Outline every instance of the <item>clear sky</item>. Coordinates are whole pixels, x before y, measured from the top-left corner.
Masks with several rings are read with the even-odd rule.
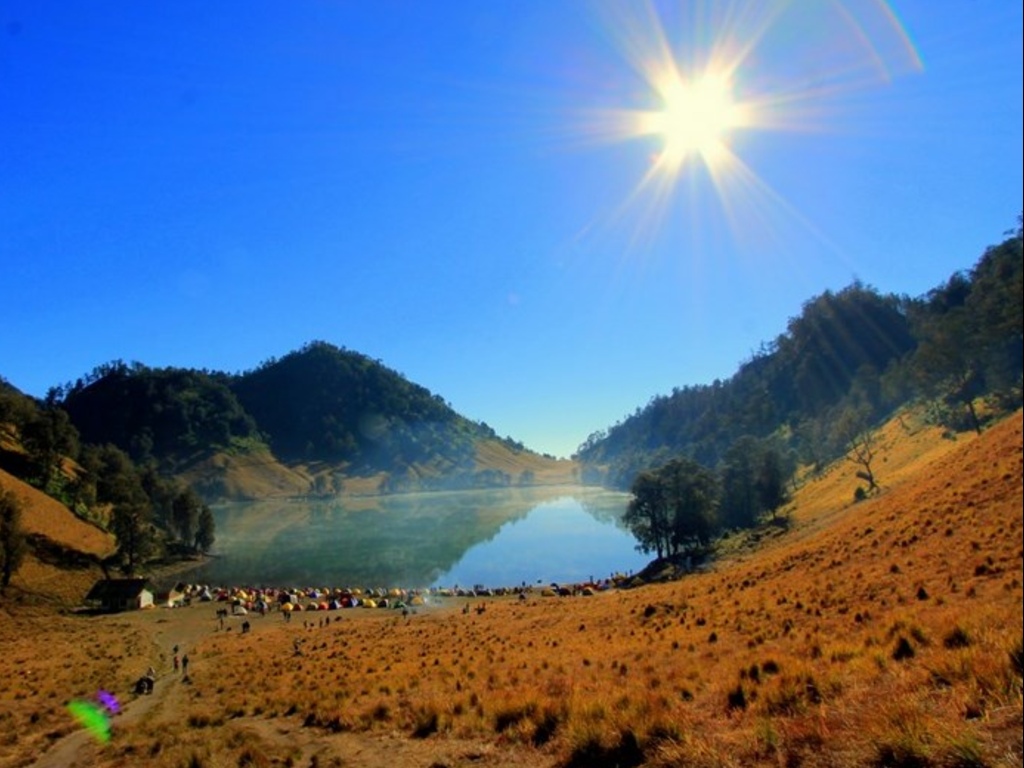
[[[1002,239],[1022,210],[1022,13],[1020,0],[967,0],[605,3],[562,0],[133,2],[7,0],[0,5],[0,376],[34,396],[113,359],[237,372],[319,339],[367,354],[445,398],[460,412],[542,452],[568,456],[592,431],[608,427],[671,388],[727,378],[813,296],[859,279],[881,290],[920,296]]]

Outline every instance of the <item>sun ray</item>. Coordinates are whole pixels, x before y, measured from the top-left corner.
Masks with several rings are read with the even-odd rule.
[[[669,6],[662,14],[652,2],[614,6],[608,28],[618,51],[641,83],[637,104],[591,112],[583,133],[598,141],[642,141],[653,145],[650,163],[610,218],[622,221],[632,214],[637,224],[630,244],[652,239],[668,220],[682,212],[679,205],[693,210],[704,188],[709,188],[732,232],[743,233],[752,215],[770,230],[773,216],[797,222],[824,244],[828,239],[739,157],[743,133],[779,131],[809,133],[846,128],[851,122],[843,117],[844,100],[867,87],[888,84],[893,72],[921,69],[920,59],[895,13],[884,0],[862,0],[853,3],[827,2],[814,7],[813,14],[793,3],[698,2]]]

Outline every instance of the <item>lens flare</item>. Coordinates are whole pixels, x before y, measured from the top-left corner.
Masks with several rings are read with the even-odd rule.
[[[107,710],[113,714],[117,714],[120,710],[119,703],[114,695],[101,689],[97,694],[97,698],[104,706]]]
[[[80,725],[87,729],[96,739],[102,743],[108,742],[110,738],[110,721],[101,708],[91,702],[77,701],[68,702],[67,708],[70,713]]]
[[[603,26],[614,48],[636,76],[636,86],[625,95],[620,88],[614,95],[634,100],[589,111],[581,135],[610,142],[642,141],[652,143],[648,166],[613,218],[634,214],[641,235],[653,236],[677,203],[692,209],[690,217],[708,215],[701,194],[709,191],[732,230],[736,221],[754,218],[786,219],[817,232],[743,160],[746,134],[780,132],[812,133],[834,129],[851,130],[852,95],[887,84],[899,75],[924,69],[920,58],[895,13],[882,0],[856,0],[813,4],[739,2],[633,3],[611,5]],[[765,142],[756,142],[757,151],[764,151]]]

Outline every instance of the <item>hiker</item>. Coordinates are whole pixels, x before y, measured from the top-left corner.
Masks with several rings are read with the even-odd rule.
[[[173,668],[176,673],[179,669],[180,661],[179,657],[177,653],[175,653],[173,659]]]
[[[187,654],[182,657],[181,661],[183,676],[187,677],[187,671],[189,662],[189,658]]]

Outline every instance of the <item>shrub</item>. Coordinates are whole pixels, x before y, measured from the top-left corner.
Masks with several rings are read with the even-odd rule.
[[[500,710],[495,713],[495,731],[501,733],[513,727],[522,721],[531,717],[536,710],[536,705],[532,703],[520,706],[510,707]]]
[[[971,638],[965,630],[957,626],[943,638],[943,644],[946,649],[955,649],[967,647],[971,645]]]
[[[563,768],[635,768],[643,764],[645,757],[635,734],[631,731],[623,731],[619,736],[618,742],[609,746],[604,745],[596,734],[590,734],[574,748]]]
[[[564,718],[564,714],[552,708],[546,708],[535,729],[531,740],[534,746],[538,747],[542,746],[551,740],[554,736]]]
[[[742,685],[738,685],[736,688],[728,692],[727,697],[727,707],[730,711],[736,709],[745,710],[748,703],[745,690]]]
[[[896,647],[893,652],[892,658],[897,661],[902,661],[915,657],[915,652],[912,645],[905,637],[901,636],[898,641]]]
[[[414,738],[423,739],[435,733],[439,730],[440,719],[438,712],[432,708],[424,708],[418,713],[411,736]]]
[[[784,679],[780,684],[778,689],[767,695],[765,706],[768,713],[773,716],[794,716],[802,713],[805,708],[800,687],[797,681]]]
[[[894,744],[878,744],[873,767],[878,768],[931,768],[932,762],[922,748],[906,739],[902,739]]]
[[[977,739],[968,734],[951,743],[943,765],[952,768],[989,768],[989,764],[985,759],[982,749]]]

